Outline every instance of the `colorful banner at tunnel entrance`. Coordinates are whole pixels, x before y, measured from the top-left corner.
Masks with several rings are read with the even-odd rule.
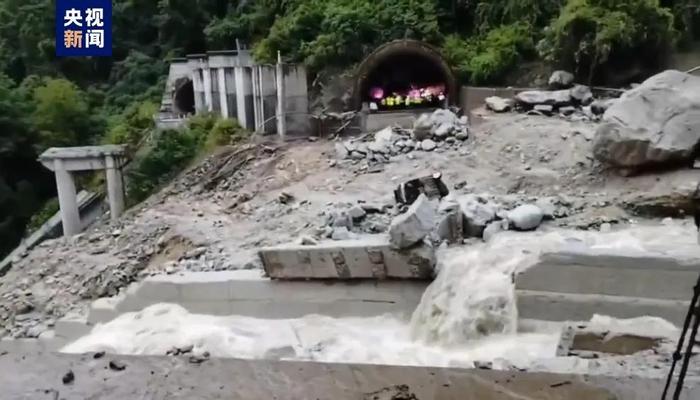
[[[56,0],[55,30],[56,34],[55,44],[57,56],[112,56],[112,7],[111,0]]]

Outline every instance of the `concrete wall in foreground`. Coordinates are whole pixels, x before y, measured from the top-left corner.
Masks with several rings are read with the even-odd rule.
[[[87,322],[94,324],[108,321],[125,312],[139,311],[153,304],[168,302],[179,304],[191,312],[218,315],[237,315],[275,319],[296,318],[311,314],[327,315],[332,317],[375,316],[387,313],[409,316],[419,303],[423,293],[429,282],[386,281],[379,282],[365,281],[350,283],[343,282],[297,281],[280,281],[262,277],[260,271],[238,271],[206,272],[153,276],[130,286],[122,298],[96,300],[91,308]]]
[[[589,320],[595,313],[621,318],[631,318],[645,316],[655,316],[663,318],[679,326],[683,324],[687,309],[700,269],[700,258],[692,255],[671,257],[658,253],[633,250],[604,250],[585,248],[563,249],[558,252],[543,254],[538,263],[516,277],[516,290],[519,318],[557,321],[574,320]]]
[[[314,399],[325,400],[385,400],[396,399],[437,400],[659,400],[664,379],[626,378],[541,373],[522,371],[498,371],[467,369],[315,363],[258,360],[212,359],[199,364],[190,364],[187,357],[117,356],[108,355],[96,359],[91,355],[76,355],[39,352],[35,353],[11,353],[0,357],[0,384],[3,399],[82,399],[93,398],[103,400],[146,399],[154,400],[187,399],[263,399],[296,400]],[[700,398],[697,381],[690,381],[681,396],[681,400],[694,400]],[[107,366],[116,358],[126,366],[123,371],[114,371]],[[62,378],[70,370],[75,376],[71,384],[62,384]]]

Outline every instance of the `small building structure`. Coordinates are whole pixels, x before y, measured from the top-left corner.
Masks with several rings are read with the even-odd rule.
[[[105,170],[109,206],[111,219],[115,220],[123,213],[125,206],[122,168],[126,160],[126,152],[124,146],[118,145],[50,148],[39,156],[39,161],[47,168],[53,171],[55,175],[64,236],[71,236],[81,232],[81,224],[74,178],[72,173],[76,171]]]
[[[158,118],[158,126],[162,128],[173,128],[181,126],[190,114],[213,113],[226,118],[236,118],[242,127],[257,132],[268,134],[273,133],[308,134],[310,129],[306,71],[303,66],[295,64],[284,64],[279,59],[277,65],[255,64],[248,49],[213,51],[202,54],[190,54],[183,58],[172,58]]]

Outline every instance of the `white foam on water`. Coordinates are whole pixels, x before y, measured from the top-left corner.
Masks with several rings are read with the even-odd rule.
[[[510,337],[494,335],[480,342],[449,348],[428,345],[411,339],[408,322],[389,315],[370,318],[336,318],[314,315],[296,319],[274,320],[234,316],[225,317],[191,314],[180,306],[172,304],[156,304],[136,313],[127,313],[106,324],[96,326],[90,334],[66,346],[62,352],[79,353],[102,351],[119,354],[148,355],[163,355],[172,348],[193,345],[195,354],[207,351],[213,356],[251,359],[270,358],[355,363],[406,365],[453,366],[471,367],[473,361],[487,361],[499,359],[525,359],[542,354],[555,354],[557,333],[523,335],[517,341]]]
[[[638,227],[610,233],[563,231],[520,233],[509,232],[498,235],[489,243],[441,250],[438,276],[428,288],[410,321],[387,315],[370,318],[333,318],[315,315],[294,319],[274,320],[235,316],[224,317],[192,314],[175,304],[158,304],[136,313],[127,313],[106,324],[96,326],[91,333],[66,346],[64,352],[79,353],[103,350],[118,354],[163,355],[173,347],[195,346],[195,352],[208,351],[213,357],[265,358],[377,364],[471,367],[473,361],[494,361],[494,368],[505,368],[510,364],[522,367],[542,365],[543,360],[554,360],[560,333],[552,326],[528,333],[518,333],[512,275],[534,264],[540,252],[575,243],[598,248],[645,250],[665,254],[698,252],[694,239],[685,225]],[[673,325],[657,318],[645,317],[626,321],[597,315],[591,322],[593,326],[626,333],[650,333],[670,337],[678,331]],[[584,368],[570,363],[559,368]]]

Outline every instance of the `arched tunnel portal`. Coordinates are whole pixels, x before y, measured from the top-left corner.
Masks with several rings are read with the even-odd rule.
[[[355,81],[353,97],[355,109],[360,110],[363,103],[372,104],[371,109],[385,110],[415,108],[439,107],[457,102],[457,90],[455,78],[449,66],[437,49],[423,42],[407,39],[390,42],[382,45],[365,58],[358,68]]]
[[[173,108],[176,113],[181,114],[195,114],[195,102],[193,84],[191,80],[186,78],[181,81],[177,82],[173,97]]]

